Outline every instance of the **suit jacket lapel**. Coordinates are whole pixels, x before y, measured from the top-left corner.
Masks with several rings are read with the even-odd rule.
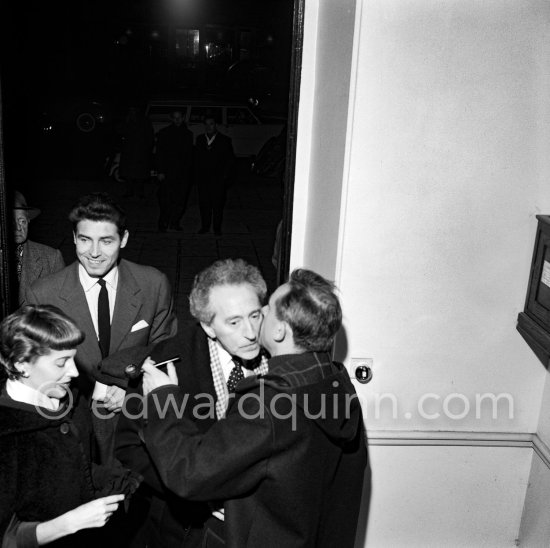
[[[60,292],[59,298],[67,302],[66,309],[70,311],[69,315],[86,334],[85,340],[79,347],[78,354],[87,357],[86,364],[94,365],[101,361],[101,352],[98,343],[97,335],[93,323],[84,291],[80,283],[78,275],[78,268],[79,262],[75,261],[71,266]]]
[[[118,276],[117,294],[111,327],[110,353],[115,352],[119,349],[122,342],[133,326],[142,306],[142,291],[124,260],[121,260],[118,266],[119,271]]]
[[[27,240],[23,245],[22,267],[21,274],[21,278],[19,283],[20,293],[20,302],[24,295],[24,289],[38,279],[43,269],[42,260],[41,256],[36,251],[35,247],[31,245],[31,242]]]
[[[208,337],[200,325],[197,328],[196,346],[193,347],[195,351],[191,357],[191,358],[201,365],[198,369],[196,365],[193,365],[194,369],[198,370],[196,374],[199,384],[201,392],[213,395],[216,401],[217,398],[213,380],[210,360],[210,356],[208,344]]]
[[[23,252],[23,271],[28,276],[26,276],[30,281],[35,279],[39,277],[42,271],[43,267],[40,254],[36,253],[36,248],[30,244],[32,243],[28,241],[24,243]],[[22,277],[23,280],[23,274]]]
[[[32,263],[28,241],[23,244],[23,251],[22,262],[21,277],[19,281],[19,300],[21,303],[24,297],[25,289],[29,284],[32,278],[30,275],[33,266]]]

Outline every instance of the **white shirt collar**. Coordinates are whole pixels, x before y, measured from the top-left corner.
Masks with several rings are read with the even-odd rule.
[[[229,364],[231,364],[231,368],[234,364],[233,363],[232,357],[222,346],[217,340],[216,343],[218,350],[218,355],[220,362],[220,363],[224,368]]]
[[[79,264],[78,271],[79,279],[82,286],[85,292],[87,292],[94,287],[97,283],[99,278],[89,276],[82,264]],[[106,284],[116,291],[118,282],[118,267],[116,264],[103,278],[106,282]]]
[[[49,410],[56,411],[59,407],[59,400],[55,398],[51,398],[44,394],[28,386],[17,380],[8,379],[6,382],[6,390],[9,397],[14,400],[34,406],[42,407]]]
[[[215,134],[210,137],[209,138],[208,134],[205,134],[207,142],[207,145],[210,146],[213,142],[215,139],[217,135],[217,131]]]

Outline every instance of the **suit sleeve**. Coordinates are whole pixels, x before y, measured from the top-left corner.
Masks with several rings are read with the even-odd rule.
[[[142,426],[142,392],[141,381],[128,389],[124,403],[124,412],[120,414],[116,435],[116,446],[115,450],[116,456],[124,466],[135,472],[139,473],[144,479],[144,483],[150,488],[159,493],[164,492],[165,488],[143,441],[140,436],[140,430]],[[139,356],[135,353],[133,363],[142,363],[146,356],[150,355],[155,361],[159,362],[174,357],[182,355],[187,349],[181,346],[181,338],[176,337],[164,341],[153,349],[149,347],[142,349]],[[184,375],[178,374],[180,381],[184,380]]]
[[[164,340],[175,336],[177,332],[177,319],[174,310],[173,299],[170,286],[167,277],[161,273],[160,279],[158,284],[157,303],[155,314],[149,337],[149,344],[156,344]]]
[[[139,435],[140,427],[141,422],[139,418],[140,410],[139,400],[141,396],[136,390],[128,390],[125,398],[124,407],[124,412],[120,414],[120,417],[117,425],[115,447],[115,455],[122,465],[143,477],[143,483],[157,493],[162,493],[165,489],[159,475],[154,466],[143,442]]]
[[[192,420],[184,416],[177,403],[182,401],[181,388],[168,386],[153,391],[147,398],[147,419],[144,423],[143,435],[146,446],[166,487],[179,496],[191,500],[203,501],[233,498],[249,492],[265,477],[268,459],[273,452],[273,433],[272,420],[259,396],[254,397],[254,393],[247,393],[232,405],[226,418],[216,423],[205,433],[201,435]],[[238,408],[242,401],[242,409]]]

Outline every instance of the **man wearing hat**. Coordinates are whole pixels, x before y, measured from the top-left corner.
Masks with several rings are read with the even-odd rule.
[[[15,191],[13,211],[14,215],[14,238],[16,246],[16,255],[17,277],[19,285],[19,305],[23,302],[26,288],[39,278],[47,276],[66,267],[60,251],[48,246],[27,239],[30,221],[40,215],[40,209],[28,206],[24,196],[19,191]]]

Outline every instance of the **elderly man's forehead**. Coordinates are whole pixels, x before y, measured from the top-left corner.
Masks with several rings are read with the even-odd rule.
[[[19,209],[15,209],[13,210],[15,218],[23,218],[28,219],[28,212],[25,210]]]
[[[224,284],[214,285],[209,292],[209,307],[214,317],[217,313],[229,314],[235,309],[243,311],[245,307],[255,310],[261,308],[260,297],[257,290],[252,284],[246,282],[238,284]]]

